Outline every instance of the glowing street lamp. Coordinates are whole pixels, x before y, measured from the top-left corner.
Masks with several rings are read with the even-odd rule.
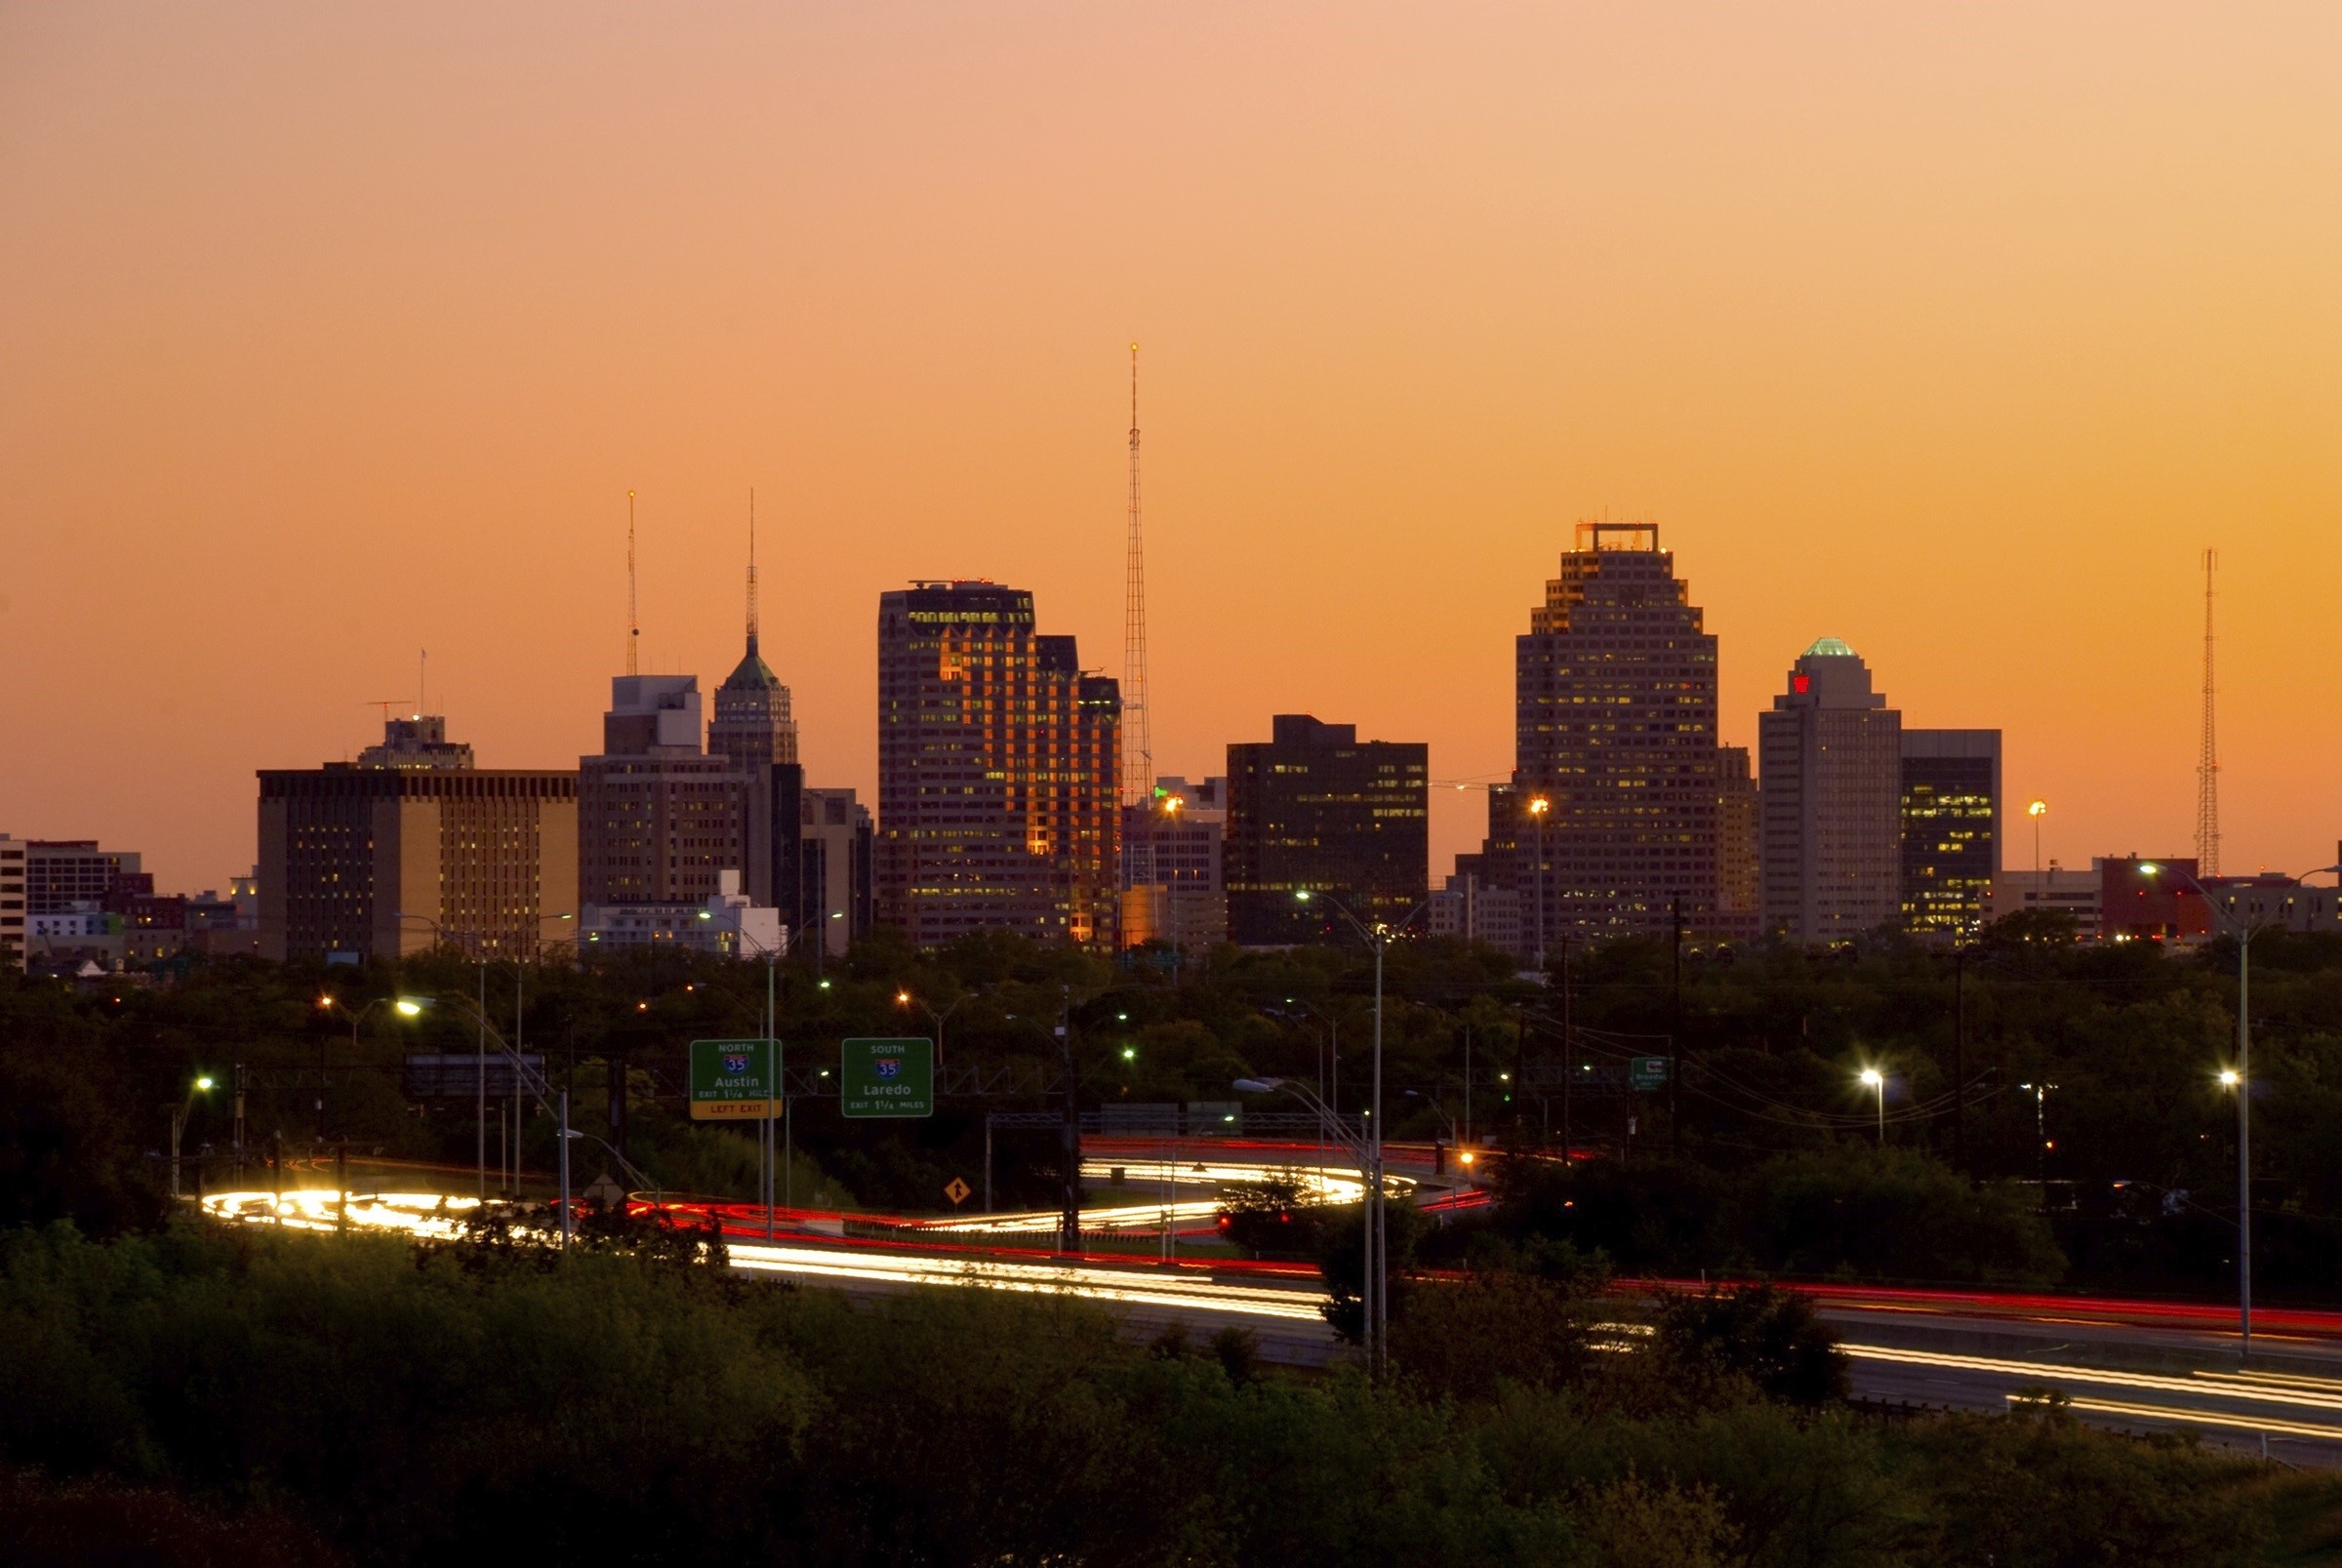
[[[214,1087],[214,1079],[208,1075],[200,1075],[191,1080],[187,1093],[181,1104],[173,1108],[170,1127],[169,1191],[174,1200],[182,1195],[181,1177],[181,1152],[183,1128],[198,1094],[208,1094]]]
[[[1878,1110],[1878,1140],[1879,1146],[1883,1146],[1883,1105],[1885,1081],[1884,1075],[1876,1067],[1866,1067],[1859,1073],[1860,1083],[1876,1091]]]
[[[1533,884],[1536,905],[1535,934],[1535,966],[1542,985],[1547,966],[1545,914],[1546,884],[1545,824],[1552,807],[1550,797],[1537,794],[1526,803],[1534,825],[1536,864],[1534,869]]]
[[[2041,850],[2041,821],[2048,811],[2045,801],[2036,798],[2027,806],[2027,814],[2033,821],[2036,853],[2035,858],[2035,870],[2038,875],[2042,870]]]

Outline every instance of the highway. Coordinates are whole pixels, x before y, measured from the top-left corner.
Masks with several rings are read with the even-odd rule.
[[[1876,1405],[2000,1412],[2055,1389],[2083,1422],[2123,1431],[2195,1430],[2205,1442],[2261,1453],[2298,1465],[2342,1469],[2342,1313],[2281,1309],[2257,1313],[2253,1368],[2239,1369],[2233,1307],[2039,1294],[1810,1285],[1820,1315],[1842,1337],[1856,1397]],[[1191,1243],[1212,1237],[1219,1186],[1287,1177],[1331,1202],[1355,1202],[1364,1189],[1354,1170],[1308,1168],[1315,1147],[1103,1148],[1093,1146],[1084,1164],[1085,1185],[1125,1197],[1152,1189],[1150,1200],[1084,1207],[1084,1230],[1103,1248],[1160,1235],[1167,1219],[1185,1252],[1169,1260],[1104,1251],[1070,1262],[1046,1249],[1061,1218],[1055,1210],[994,1215],[881,1216],[777,1210],[770,1238],[762,1206],[670,1201],[669,1210],[721,1224],[732,1267],[748,1274],[815,1282],[866,1296],[938,1285],[1060,1294],[1105,1304],[1141,1334],[1177,1324],[1201,1337],[1232,1323],[1254,1333],[1266,1359],[1298,1366],[1328,1366],[1345,1352],[1319,1314],[1324,1292],[1312,1265],[1199,1257]],[[424,1190],[352,1192],[344,1215],[332,1188],[211,1193],[201,1205],[219,1218],[328,1232],[341,1225],[438,1239],[458,1236],[478,1200]],[[1433,1211],[1485,1201],[1462,1179],[1433,1175],[1429,1159],[1400,1158],[1392,1184]],[[1622,1280],[1625,1297],[1689,1281]]]

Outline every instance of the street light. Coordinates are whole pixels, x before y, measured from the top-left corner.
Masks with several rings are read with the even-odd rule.
[[[1883,1074],[1875,1067],[1865,1067],[1859,1074],[1860,1083],[1876,1091],[1878,1107],[1878,1144],[1883,1147],[1883,1104],[1885,1081]]]
[[[943,1010],[940,1014],[907,988],[899,988],[895,999],[899,1008],[915,1006],[933,1020],[936,1031],[936,1064],[940,1069],[945,1056],[945,1024],[954,1011],[968,999],[969,993],[964,993]]]
[[[1330,1106],[1307,1087],[1280,1077],[1249,1077],[1233,1080],[1233,1090],[1247,1094],[1288,1093],[1300,1101],[1356,1160],[1364,1186],[1362,1214],[1364,1224],[1361,1288],[1364,1338],[1369,1367],[1380,1370],[1382,1339],[1387,1330],[1378,1317],[1376,1307],[1379,1298],[1377,1268],[1379,1205],[1376,1200],[1381,1180],[1379,1131],[1369,1119],[1366,1134],[1353,1133]]]
[[[2237,1056],[2233,1070],[2238,1108],[2240,1361],[2249,1361],[2251,1325],[2250,1096],[2249,953],[2252,938],[2281,917],[2266,917],[2257,921],[2241,920],[2224,910],[2196,877],[2176,868],[2145,861],[2138,865],[2140,875],[2151,880],[2166,871],[2192,888],[2204,900],[2207,912],[2238,945]],[[2296,883],[2316,874],[2342,873],[2342,865],[2330,865],[2303,872]]]
[[[1546,885],[1545,823],[1552,804],[1548,797],[1539,794],[1528,801],[1527,808],[1534,824],[1536,864],[1533,878],[1536,906],[1535,933],[1535,960],[1540,984],[1544,983],[1547,960],[1545,924]]]
[[[1367,1119],[1366,1154],[1370,1168],[1367,1192],[1368,1253],[1367,1276],[1370,1365],[1377,1374],[1387,1370],[1388,1285],[1387,1231],[1383,1187],[1382,1095],[1385,963],[1388,947],[1432,905],[1428,898],[1419,903],[1394,924],[1379,921],[1369,924],[1359,919],[1341,900],[1328,894],[1324,898],[1370,948],[1375,960],[1372,1085]],[[1315,895],[1311,888],[1296,889],[1296,901],[1307,905]]]
[[[352,1040],[351,1060],[354,1064],[358,1046],[360,1022],[377,1009],[387,1006],[403,1017],[414,1018],[423,1011],[423,1005],[408,997],[379,997],[354,1010],[328,992],[319,996],[317,1004],[321,1012],[330,1013],[338,1007],[349,1021]],[[320,1079],[314,1104],[318,1138],[321,1144],[326,1136],[326,1041],[320,1036],[319,1066]]]
[[[2033,821],[2035,845],[2035,870],[2038,876],[2042,869],[2041,853],[2041,821],[2048,809],[2044,800],[2035,799],[2027,806],[2027,814]]]
[[[182,1102],[171,1111],[170,1134],[169,1192],[174,1200],[182,1195],[181,1173],[181,1153],[183,1129],[197,1095],[210,1093],[215,1081],[208,1075],[199,1075],[192,1080]]]

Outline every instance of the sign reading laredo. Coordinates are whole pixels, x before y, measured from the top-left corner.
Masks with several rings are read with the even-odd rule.
[[[840,1110],[846,1117],[926,1117],[934,1110],[933,1041],[924,1037],[885,1039],[847,1039],[841,1042]]]
[[[780,1111],[773,1067],[773,1042],[761,1039],[747,1040],[699,1040],[691,1043],[689,1085],[690,1113],[693,1119],[748,1120],[775,1118]]]
[[[1671,1063],[1669,1058],[1657,1056],[1638,1056],[1630,1060],[1630,1084],[1635,1090],[1649,1091],[1665,1087],[1669,1081]]]

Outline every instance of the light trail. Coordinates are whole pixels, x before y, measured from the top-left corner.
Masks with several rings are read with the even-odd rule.
[[[2247,1388],[2215,1387],[2191,1377],[2174,1377],[2053,1363],[2039,1363],[1874,1346],[1844,1345],[1840,1348],[1850,1357],[1946,1370],[1971,1371],[2022,1377],[2033,1383],[2068,1382],[2102,1385],[2142,1391],[2185,1393],[2195,1397],[2219,1396],[2342,1412],[2342,1394],[2318,1393],[2278,1387]],[[2342,1437],[2342,1429],[2328,1434]]]
[[[1242,1316],[1323,1323],[1314,1293],[1222,1283],[1074,1265],[1004,1263],[968,1258],[877,1256],[822,1248],[733,1242],[727,1248],[734,1267],[876,1283],[911,1285],[970,1286],[1070,1296],[1125,1305],[1184,1307]]]
[[[2069,1398],[2064,1406],[2074,1411],[2258,1431],[2274,1435],[2286,1435],[2331,1440],[2342,1439],[2342,1428],[2225,1413],[2083,1398]],[[2048,1403],[2039,1397],[2012,1393],[2005,1396],[2011,1406],[2039,1407]]]

